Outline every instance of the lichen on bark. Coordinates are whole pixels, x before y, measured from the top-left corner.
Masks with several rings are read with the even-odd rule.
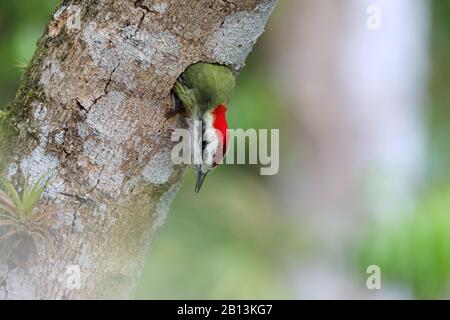
[[[186,125],[182,115],[169,118],[165,115],[171,106],[170,92],[177,78],[188,66],[199,61],[226,64],[237,72],[243,66],[245,58],[260,34],[275,4],[275,0],[244,0],[240,1],[184,0],[139,1],[123,0],[87,1],[65,0],[59,5],[37,46],[36,52],[26,72],[16,98],[3,115],[1,143],[3,174],[16,183],[25,177],[33,181],[50,170],[54,176],[44,196],[43,203],[65,209],[58,216],[52,228],[56,250],[52,255],[38,251],[27,268],[11,265],[7,261],[0,265],[0,297],[43,299],[98,298],[131,298],[154,234],[162,224],[183,177],[184,167],[172,165],[169,155],[174,142],[170,139],[172,130]],[[75,265],[80,272],[77,286],[70,285],[68,272]]]

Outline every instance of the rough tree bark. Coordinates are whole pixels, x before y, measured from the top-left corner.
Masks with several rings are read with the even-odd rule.
[[[27,176],[32,182],[51,170],[55,175],[39,206],[64,208],[65,212],[59,214],[52,228],[56,249],[50,252],[39,250],[25,266],[0,265],[0,297],[8,299],[67,299],[132,298],[136,284],[155,232],[163,222],[183,175],[184,167],[173,167],[170,156],[172,129],[184,126],[183,116],[168,118],[164,115],[171,105],[170,91],[178,76],[193,62],[206,61],[229,65],[237,72],[244,64],[244,60],[264,28],[276,0],[242,0],[238,1],[188,0],[135,1],[131,0],[74,0],[61,3],[42,37],[14,102],[8,107],[0,140],[2,171],[11,181],[17,182]],[[68,286],[67,279],[71,265],[81,270],[80,287]]]

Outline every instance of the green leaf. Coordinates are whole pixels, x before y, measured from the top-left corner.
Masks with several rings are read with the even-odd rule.
[[[13,221],[9,220],[0,220],[0,227],[8,226],[11,225],[15,225],[15,223]]]
[[[1,240],[5,239],[15,234],[16,233],[18,232],[16,230],[12,230],[8,232],[0,237],[0,241]]]
[[[11,182],[1,177],[0,178],[0,182],[3,186],[5,190],[4,190],[12,199],[18,209],[20,210],[23,208],[23,204],[21,199],[20,199],[19,195],[14,187]]]
[[[33,215],[33,211],[35,207],[41,198],[43,193],[47,187],[50,181],[50,177],[46,173],[30,188],[28,184],[27,180],[25,181],[23,198],[24,207],[24,211],[27,217],[31,217]]]
[[[18,215],[17,214],[17,209],[15,205],[11,199],[7,194],[0,190],[0,210],[2,210],[14,216]]]

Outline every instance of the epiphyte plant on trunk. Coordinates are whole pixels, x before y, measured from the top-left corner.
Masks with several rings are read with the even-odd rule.
[[[24,178],[24,184],[20,193],[11,182],[0,176],[0,259],[8,263],[15,265],[22,265],[28,262],[30,257],[39,249],[39,242],[44,243],[46,249],[53,249],[53,243],[50,228],[56,214],[63,210],[57,209],[52,209],[43,211],[37,209],[44,192],[50,181],[50,176],[47,174],[40,178],[33,184],[29,184],[28,178]]]
[[[181,101],[189,116],[189,126],[191,133],[191,155],[196,177],[196,181],[195,192],[199,192],[208,173],[216,167],[223,159],[228,147],[228,135],[227,131],[228,127],[226,117],[227,106],[229,102],[235,85],[235,79],[231,70],[225,66],[216,64],[200,62],[188,67],[179,78],[174,86],[174,91],[176,95]]]

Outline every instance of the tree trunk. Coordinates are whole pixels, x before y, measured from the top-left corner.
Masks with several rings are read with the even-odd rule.
[[[126,0],[62,1],[40,41],[15,100],[7,109],[2,121],[1,152],[1,169],[5,176],[16,184],[26,176],[33,182],[49,171],[54,175],[39,208],[63,208],[51,228],[54,250],[39,250],[28,258],[25,266],[13,265],[7,261],[0,264],[0,297],[7,299],[126,299],[132,297],[154,234],[163,222],[183,176],[184,167],[173,166],[170,155],[172,146],[171,133],[173,129],[185,126],[183,116],[165,117],[171,106],[170,91],[178,76],[192,63],[204,61],[230,65],[236,72],[241,68],[254,43],[262,32],[276,0],[243,0],[239,1],[187,0],[138,1]]]

